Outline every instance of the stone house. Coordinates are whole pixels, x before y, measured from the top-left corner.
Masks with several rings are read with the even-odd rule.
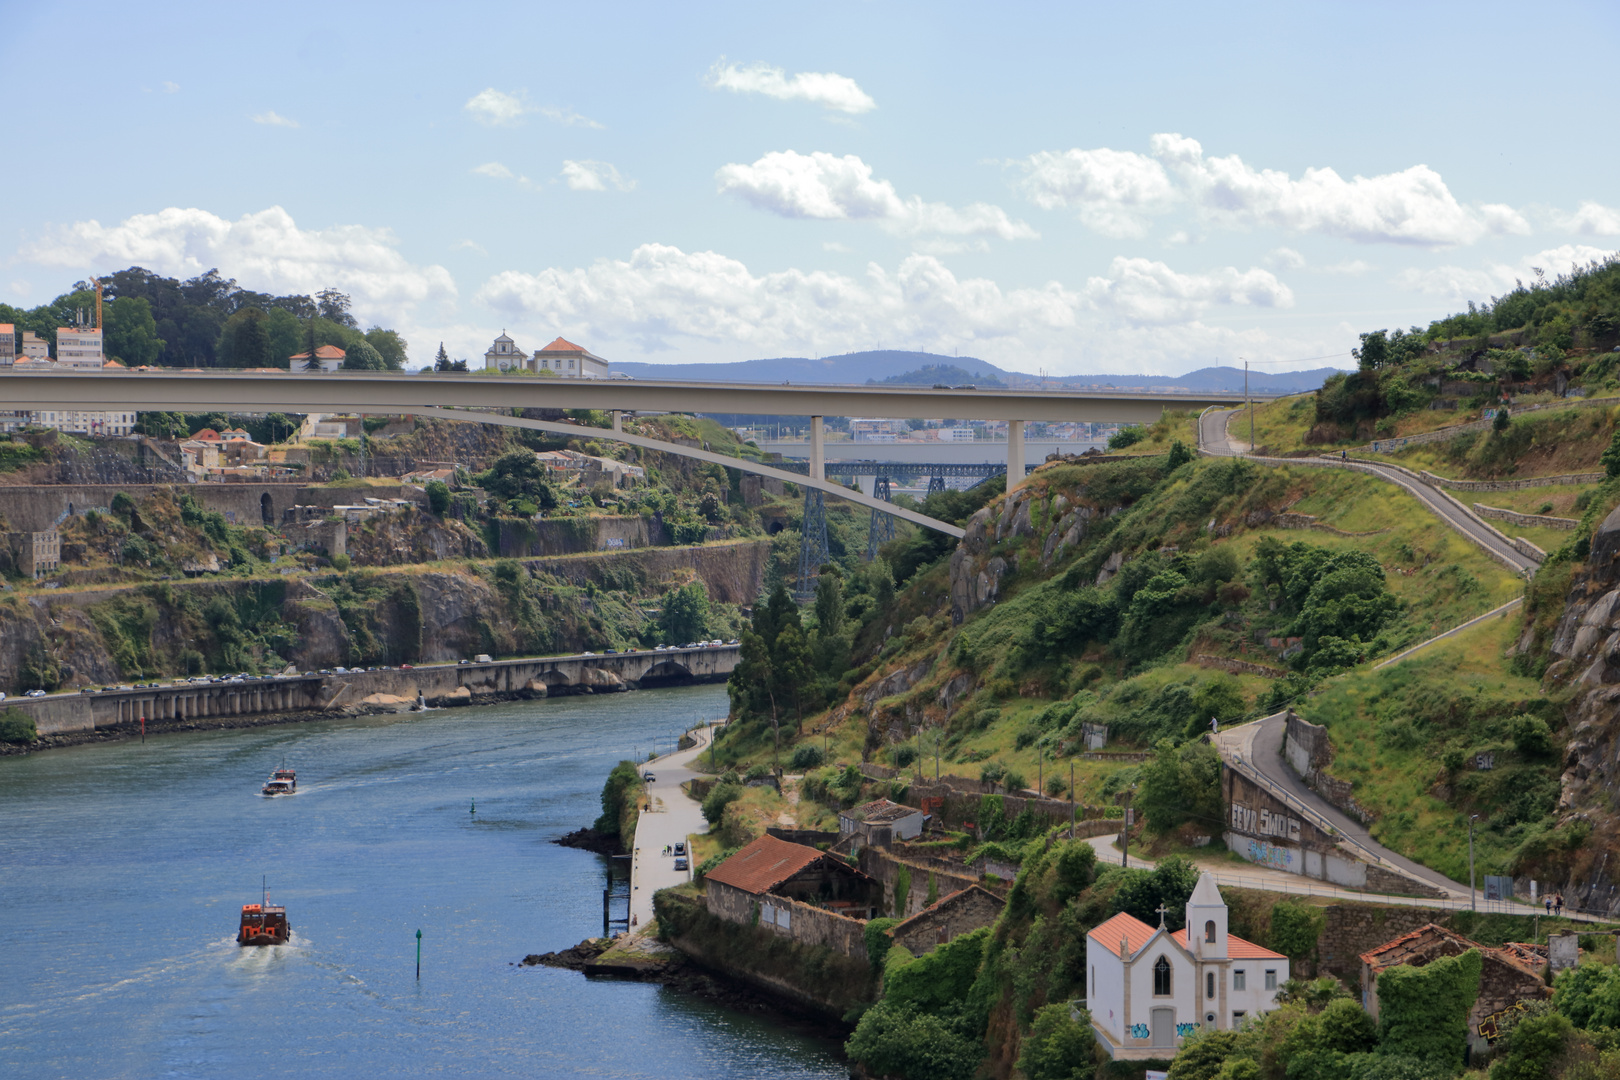
[[[1478,998],[1468,1018],[1470,1049],[1482,1052],[1495,1036],[1482,1033],[1481,1028],[1494,1032],[1493,1017],[1524,1002],[1547,999],[1551,994],[1533,946],[1510,944],[1500,948],[1487,947],[1442,926],[1430,923],[1361,954],[1362,1006],[1377,1020],[1379,1013],[1377,978],[1382,972],[1403,964],[1418,968],[1440,957],[1461,955],[1471,949],[1479,950],[1483,959]]]
[[[885,798],[880,798],[839,813],[839,832],[845,836],[856,835],[864,844],[884,844],[892,840],[910,840],[921,834],[927,816],[920,810],[895,803]]]
[[[1124,912],[1114,916],[1090,931],[1086,943],[1087,1004],[1095,1036],[1104,1051],[1116,1061],[1171,1057],[1182,1039],[1202,1027],[1228,1031],[1241,1025],[1245,1017],[1275,1008],[1277,991],[1290,976],[1288,958],[1228,933],[1228,910],[1211,875],[1206,870],[1186,903],[1186,928],[1174,932],[1166,928],[1161,904],[1159,927],[1153,927]]]
[[[810,847],[781,840],[767,834],[751,842],[704,876],[706,901],[710,912],[729,921],[745,925],[761,925],[798,938],[795,923],[800,908],[806,907],[861,921],[871,918],[881,901],[881,889],[874,880],[836,856]]]
[[[993,924],[1004,906],[1004,900],[980,886],[973,885],[943,897],[927,908],[893,927],[889,932],[896,944],[903,946],[915,955],[921,955],[962,935]]]

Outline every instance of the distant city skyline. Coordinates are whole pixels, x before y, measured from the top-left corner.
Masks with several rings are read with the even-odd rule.
[[[1603,66],[1552,58],[1609,55],[1620,42],[1620,9],[1601,3],[1549,3],[1528,20],[1521,5],[1356,5],[1017,6],[882,4],[623,6],[476,4],[420,15],[374,4],[227,9],[182,3],[157,10],[9,5],[0,59],[17,77],[0,87],[9,142],[36,150],[5,175],[0,302],[36,307],[84,277],[134,265],[185,278],[214,267],[252,290],[350,292],[360,321],[398,328],[411,344],[411,367],[430,364],[439,343],[475,365],[500,329],[525,342],[564,337],[613,362],[691,363],[898,349],[970,356],[1012,371],[1168,376],[1245,357],[1274,369],[1348,366],[1357,331],[1425,323],[1544,272],[1551,276],[1620,248],[1619,147],[1593,135],[1593,111],[1611,94]]]

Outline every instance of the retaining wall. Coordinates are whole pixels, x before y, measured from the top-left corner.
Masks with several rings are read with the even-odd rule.
[[[1521,527],[1541,527],[1567,531],[1575,529],[1579,524],[1579,520],[1545,515],[1525,514],[1507,509],[1494,507],[1479,503],[1472,503],[1472,509],[1481,517],[1505,521]]]
[[[1419,474],[1424,480],[1432,485],[1449,489],[1474,492],[1493,491],[1522,490],[1534,487],[1599,483],[1606,479],[1606,473],[1579,473],[1509,480],[1474,481],[1453,479],[1439,476],[1425,470],[1420,470]]]

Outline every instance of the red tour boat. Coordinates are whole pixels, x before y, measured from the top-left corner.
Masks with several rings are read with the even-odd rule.
[[[265,895],[260,904],[243,905],[237,941],[240,946],[264,946],[285,944],[290,940],[291,932],[284,906],[270,906]]]

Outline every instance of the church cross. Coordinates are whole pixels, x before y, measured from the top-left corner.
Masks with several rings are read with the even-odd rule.
[[[1160,917],[1160,926],[1164,928],[1167,909],[1162,901],[1156,910]]]

